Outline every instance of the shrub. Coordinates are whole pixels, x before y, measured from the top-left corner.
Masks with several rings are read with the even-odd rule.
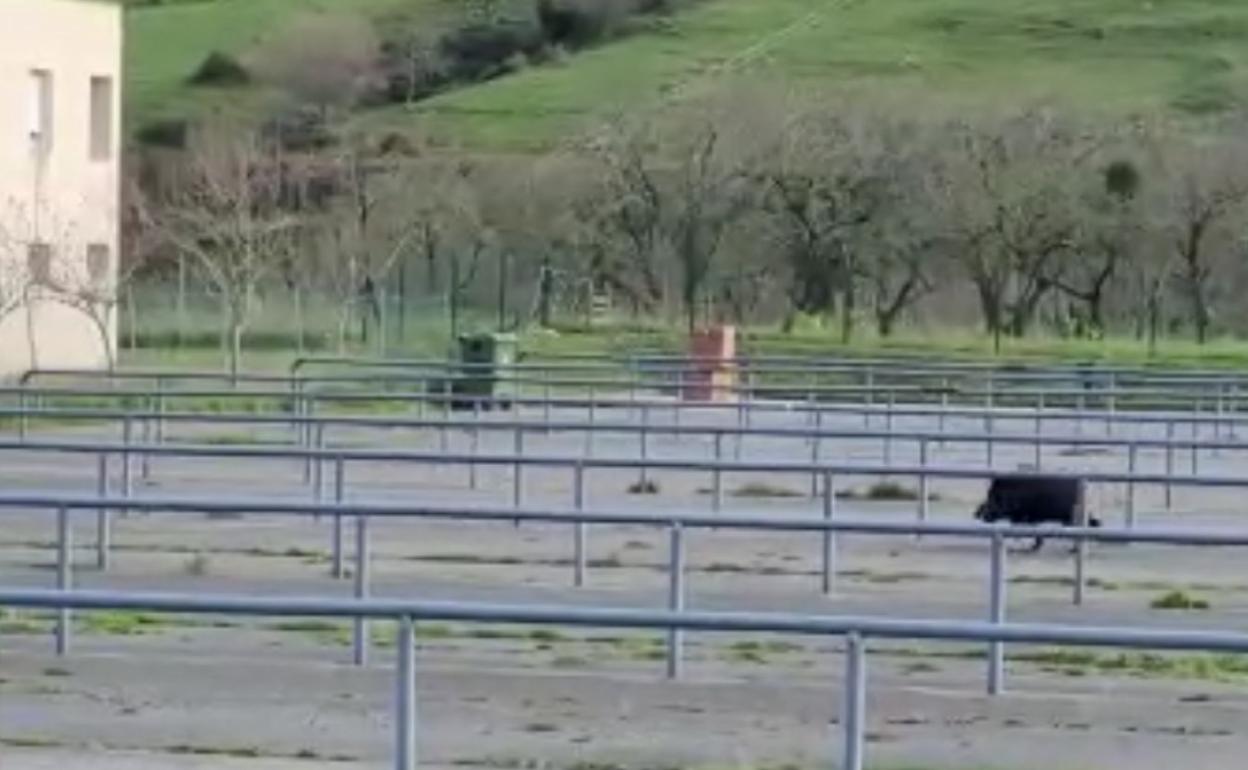
[[[1211,607],[1208,601],[1190,596],[1181,590],[1174,590],[1155,599],[1150,604],[1151,609],[1164,610],[1207,610]]]
[[[524,20],[504,20],[493,23],[474,23],[460,28],[442,38],[439,48],[448,77],[453,80],[471,82],[491,79],[507,72],[518,56],[537,57],[546,44],[541,30],[537,25]]]
[[[570,48],[579,48],[591,45],[614,36],[619,33],[624,22],[637,6],[635,0],[538,0],[537,13],[542,30],[548,42]]]
[[[252,79],[250,72],[241,63],[231,56],[218,51],[212,51],[207,56],[190,76],[187,81],[190,85],[225,87],[247,85]]]
[[[652,480],[647,479],[645,480],[639,480],[630,485],[627,489],[628,493],[634,495],[654,495],[658,494],[660,490],[658,484]]]
[[[183,149],[187,146],[188,130],[188,123],[184,120],[172,119],[151,122],[144,125],[137,131],[136,137],[139,143],[148,147],[156,147],[168,149]]]

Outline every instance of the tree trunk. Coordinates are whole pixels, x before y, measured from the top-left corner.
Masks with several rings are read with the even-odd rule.
[[[1193,319],[1196,343],[1203,346],[1208,341],[1208,335],[1211,324],[1211,316],[1204,292],[1203,281],[1194,278],[1192,289]]]
[[[1103,286],[1099,286],[1090,291],[1087,302],[1089,327],[1099,335],[1103,335],[1105,327],[1103,313]]]
[[[852,278],[848,278],[845,283],[842,291],[841,314],[841,344],[848,344],[852,339],[854,328],[854,316],[856,309],[856,297]]]
[[[34,293],[29,285],[24,292],[24,301],[26,317],[26,340],[28,348],[28,361],[30,370],[35,370],[39,368],[36,332],[36,317]]]
[[[384,283],[378,283],[375,288],[376,296],[376,322],[377,352],[380,357],[385,357],[388,345],[387,322],[388,318],[387,307],[387,291]]]
[[[396,338],[398,343],[401,347],[406,339],[406,323],[407,279],[408,259],[406,255],[399,264],[397,302]]]
[[[127,308],[129,319],[128,328],[129,344],[129,348],[132,353],[138,349],[137,338],[138,314],[133,286],[128,285],[126,290],[127,296]]]
[[[237,384],[238,377],[241,367],[242,360],[243,326],[241,319],[237,317],[232,317],[230,323],[230,342],[229,371],[232,384]]]
[[[451,343],[454,345],[459,335],[459,296],[460,292],[459,279],[459,255],[451,254],[450,259],[450,277],[448,297],[448,303]]]
[[[350,327],[351,315],[348,309],[344,308],[339,311],[336,327],[336,347],[339,355],[346,355],[347,351],[347,343]]]
[[[553,278],[548,256],[543,261],[539,283],[539,325],[543,328],[550,328],[552,324]]]
[[[1147,316],[1148,338],[1148,354],[1151,359],[1156,356],[1158,347],[1158,338],[1161,309],[1161,301],[1159,288],[1154,287],[1150,292],[1148,300]]]
[[[185,257],[178,257],[178,284],[176,302],[177,330],[177,346],[180,350],[186,343],[188,325],[186,301],[187,297],[187,269]],[[133,292],[128,289],[132,307]]]
[[[303,307],[302,290],[298,284],[295,284],[292,289],[294,309],[294,318],[296,345],[296,350],[299,356],[305,355],[305,331]]]
[[[497,310],[497,331],[502,332],[506,331],[507,323],[509,267],[508,250],[500,249],[499,256]]]

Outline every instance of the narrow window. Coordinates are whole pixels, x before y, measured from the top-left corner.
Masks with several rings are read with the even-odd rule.
[[[87,270],[91,288],[98,291],[106,289],[109,285],[110,257],[110,249],[107,244],[93,243],[87,246]]]
[[[90,158],[94,161],[106,161],[111,159],[113,154],[113,79],[105,76],[93,76],[90,81]]]
[[[53,90],[53,77],[50,71],[42,69],[35,69],[30,72],[30,112],[29,137],[36,151],[44,155],[51,150],[52,146],[54,125],[53,114],[54,99]]]
[[[44,286],[50,286],[52,282],[52,249],[49,244],[36,242],[28,245],[27,266],[30,281],[34,284]]]

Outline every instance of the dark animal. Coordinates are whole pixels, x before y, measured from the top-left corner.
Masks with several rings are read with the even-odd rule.
[[[1083,488],[1083,480],[1052,476],[1022,475],[1004,475],[993,478],[986,499],[975,512],[975,519],[988,523],[1003,521],[1016,525],[1036,526],[1043,524],[1057,524],[1063,526],[1078,526]],[[1102,524],[1098,518],[1087,515],[1087,526],[1098,527]],[[1042,547],[1044,538],[1037,535],[1032,550],[1037,551]]]

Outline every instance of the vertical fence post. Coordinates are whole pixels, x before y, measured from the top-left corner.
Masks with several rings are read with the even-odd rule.
[[[865,683],[866,674],[864,642],[859,632],[850,632],[846,637],[846,670],[844,690],[844,707],[842,716],[843,738],[843,755],[841,770],[863,770],[864,748]]]
[[[356,599],[361,600],[367,599],[370,594],[370,554],[369,517],[360,515],[356,517],[356,544],[354,594]],[[357,616],[354,620],[353,647],[353,661],[356,666],[367,665],[371,643],[369,619],[364,616]]]
[[[163,378],[157,378],[156,411],[155,436],[155,442],[156,446],[163,446],[165,435],[165,419],[164,421],[165,407],[164,382]]]
[[[296,380],[294,384],[296,389],[295,401],[293,405],[293,414],[292,419],[296,427],[296,434],[300,447],[311,448],[313,439],[312,432],[312,423],[308,420],[309,404],[305,396],[302,380]],[[314,463],[318,462],[310,455],[304,459],[304,483],[313,482]]]
[[[1225,385],[1219,382],[1216,386],[1216,416],[1213,425],[1213,436],[1215,441],[1221,440],[1222,436],[1223,421],[1225,410]],[[1221,454],[1220,449],[1214,449],[1213,452],[1216,456]]]
[[[712,471],[712,510],[717,513],[722,510],[723,502],[723,474],[721,466],[723,458],[723,434],[720,430],[714,434],[714,458],[715,466]]]
[[[675,613],[682,613],[685,607],[684,575],[685,569],[685,548],[683,526],[678,522],[672,522],[670,529],[669,568],[669,609]],[[668,629],[667,650],[667,678],[672,679],[679,679],[683,668],[683,629],[673,627]]]
[[[1006,607],[1006,544],[1003,534],[999,531],[995,531],[991,538],[989,623],[999,625],[1005,623]],[[1000,695],[1004,689],[1004,644],[998,640],[989,643],[988,659],[987,688],[989,695]]]
[[[884,465],[891,465],[892,451],[893,415],[894,393],[891,389],[887,392],[887,398],[885,406],[885,416],[884,461]]]
[[[342,578],[344,574],[344,550],[343,546],[344,530],[343,514],[337,510],[333,515],[332,571],[333,578]],[[334,458],[334,503],[339,506],[343,503],[345,494],[345,461],[343,455],[339,455]]]
[[[588,390],[588,400],[587,404],[589,429],[585,433],[585,457],[593,457],[595,445],[596,400],[594,384],[590,383]]]
[[[989,411],[985,416],[986,434],[986,466],[990,469],[994,466],[995,443],[993,437],[995,426],[994,414],[991,410],[993,408],[990,404]],[[989,396],[991,399],[991,391]]]
[[[1165,470],[1168,478],[1165,483],[1165,506],[1168,511],[1172,509],[1173,499],[1173,484],[1169,477],[1173,475],[1174,471],[1174,448],[1173,444],[1175,428],[1173,419],[1167,419],[1166,426]]]
[[[413,619],[407,616],[399,618],[397,634],[395,727],[396,733],[395,764],[396,770],[415,770],[417,761],[416,723],[415,672],[414,668],[415,638]]]
[[[1199,421],[1193,420],[1191,427],[1191,474],[1194,476],[1199,474]]]
[[[1043,393],[1041,393],[1040,400],[1038,400],[1035,411],[1033,454],[1033,462],[1038,472],[1041,468],[1042,462],[1042,455],[1043,413],[1044,409],[1043,402]]]
[[[944,435],[946,428],[946,416],[949,406],[949,383],[947,378],[942,378],[941,383],[941,394],[940,409],[938,413],[938,432]],[[942,446],[945,445],[942,438]]]
[[[1074,556],[1074,577],[1072,582],[1073,588],[1073,604],[1079,606],[1083,605],[1086,588],[1086,562],[1088,542],[1086,538],[1080,537],[1075,541]],[[1086,482],[1081,478],[1078,483],[1076,505],[1076,523],[1085,529],[1088,525],[1088,519],[1086,505]]]
[[[111,512],[108,507],[102,505],[97,511],[97,530],[96,535],[97,557],[97,567],[99,571],[104,572],[109,568],[111,544]],[[97,497],[106,498],[108,494],[108,454],[102,451],[97,458]]]
[[[871,408],[874,404],[874,369],[869,365],[865,368],[864,375],[864,403],[865,407],[863,415],[864,427],[870,427],[870,416]]]
[[[478,465],[475,459],[479,453],[480,435],[480,426],[478,422],[474,422],[471,428],[470,435],[470,453],[473,459],[469,463],[469,488],[474,491],[478,489]]]
[[[543,419],[545,430],[549,433],[552,416],[552,397],[550,379],[550,371],[543,370],[544,389],[543,394]]]
[[[149,448],[142,452],[140,456],[140,478],[146,481],[150,478],[150,445],[153,443],[154,425],[151,414],[154,410],[154,402],[153,398],[149,396],[147,400],[146,408],[149,414],[142,419],[141,440]]]
[[[1134,479],[1137,471],[1138,447],[1134,441],[1128,445],[1128,475],[1133,477],[1127,481],[1126,500],[1126,525],[1129,529],[1134,527],[1136,522],[1136,485]]]
[[[641,464],[640,465],[640,483],[643,494],[648,481],[648,470],[647,466],[648,454],[648,440],[649,406],[643,404],[640,413],[639,451]]]
[[[918,501],[918,519],[920,523],[924,523],[928,520],[930,503],[930,479],[926,471],[928,464],[928,440],[924,438],[919,440],[919,463],[921,471],[919,478]]]
[[[584,586],[586,582],[588,524],[584,520],[576,522],[574,536],[574,586],[579,588]],[[574,467],[574,508],[576,512],[581,513],[585,511],[585,470],[583,462],[578,460]]]
[[[310,448],[315,452],[309,452],[307,460],[311,468],[310,476],[313,489],[313,500],[318,503],[323,500],[324,492],[324,468],[325,460],[323,456],[318,454],[323,448],[323,442],[317,443],[313,433],[309,433]],[[315,436],[324,435],[316,432]],[[316,519],[320,518],[318,513]],[[311,425],[308,430],[312,430]]]
[[[27,395],[26,388],[27,382],[23,379],[20,383],[19,391],[17,395],[19,412],[18,425],[18,437],[20,441],[25,441],[28,432]]]
[[[995,397],[995,378],[993,373],[989,371],[986,382],[985,399],[984,404],[985,408],[984,423],[985,432],[990,435],[993,430],[993,413]]]
[[[513,491],[512,498],[513,506],[518,508],[522,505],[524,497],[523,468],[521,458],[524,452],[524,434],[522,428],[516,427],[514,433]]]
[[[825,528],[821,534],[822,543],[821,556],[821,586],[823,594],[829,595],[834,591],[836,580],[836,561],[837,537],[835,532],[830,528]],[[831,471],[824,471],[823,476],[823,517],[826,523],[834,520],[836,515],[836,504],[835,479]]]
[[[438,426],[439,451],[446,454],[449,450],[449,437],[448,425],[452,418],[452,413],[454,409],[454,402],[444,402],[440,420]],[[474,403],[479,403],[479,399],[474,399]]]
[[[128,500],[132,495],[133,481],[132,456],[131,452],[133,427],[131,416],[127,415],[123,421],[123,443],[121,477],[121,496]],[[129,516],[129,509],[123,508],[121,512],[123,516]]]
[[[469,463],[469,488],[475,491],[478,486],[478,468],[475,459],[479,451],[482,414],[481,400],[473,400],[473,421],[469,433],[469,451],[473,458]]]
[[[820,459],[820,437],[816,434],[811,437],[810,456],[811,471],[810,476],[810,498],[815,499],[818,495],[818,490],[819,472],[818,467]]]
[[[58,548],[57,575],[57,589],[63,592],[72,590],[73,584],[72,564],[73,554],[73,534],[69,510],[63,504],[57,510],[57,544]],[[72,635],[72,615],[69,608],[63,607],[58,610],[55,647],[57,656],[68,656]]]

